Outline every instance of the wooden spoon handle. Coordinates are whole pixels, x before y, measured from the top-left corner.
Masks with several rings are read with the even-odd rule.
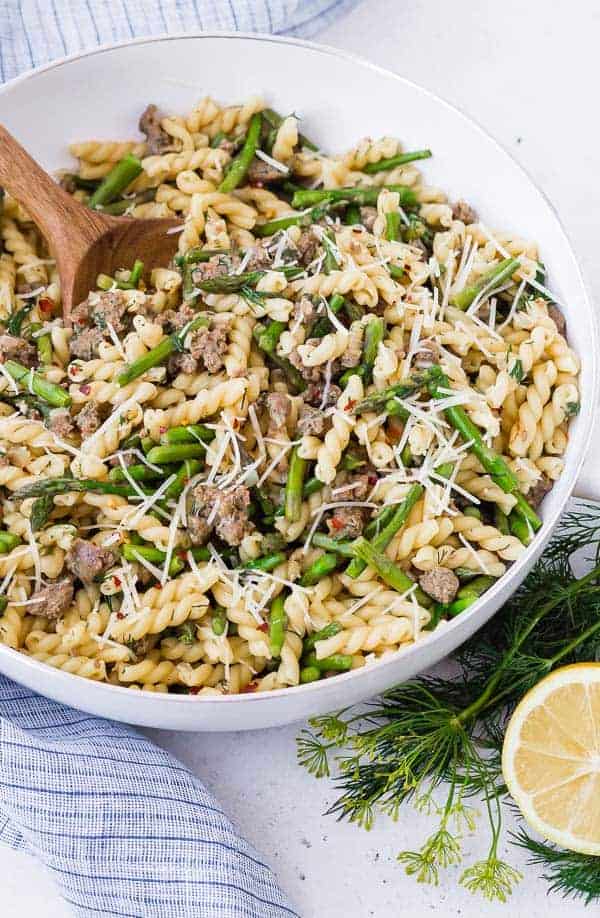
[[[88,245],[106,229],[106,222],[101,216],[84,207],[64,190],[49,176],[4,127],[0,123],[0,183],[25,209],[53,247],[66,243],[75,250],[74,255],[81,253]]]

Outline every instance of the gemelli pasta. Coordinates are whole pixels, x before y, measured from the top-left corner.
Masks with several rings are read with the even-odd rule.
[[[297,116],[281,117],[257,98],[229,107],[204,97],[187,116],[162,114],[151,104],[139,119],[144,140],[84,141],[70,146],[78,166],[59,181],[84,204],[118,215],[180,218],[177,254],[168,269],[143,264],[144,254],[112,276],[98,275],[97,288],[62,321],[59,284],[50,246],[15,201],[5,197],[0,226],[0,490],[4,523],[0,535],[0,642],[45,664],[82,677],[140,690],[209,696],[295,687],[387,659],[466,610],[521,556],[541,525],[536,508],[561,474],[570,418],[578,411],[579,360],[568,344],[563,313],[548,290],[536,244],[512,233],[489,230],[470,206],[427,185],[416,164],[432,155],[427,149],[407,153],[396,138],[362,139],[350,150],[330,156],[304,136]]]

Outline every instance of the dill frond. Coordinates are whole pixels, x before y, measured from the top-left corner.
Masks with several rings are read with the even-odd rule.
[[[328,751],[332,746],[332,744],[326,745],[321,742],[319,738],[304,728],[297,739],[297,759],[299,764],[304,767],[316,778],[326,777],[330,777],[330,771],[328,757]]]
[[[553,845],[535,840],[522,828],[515,833],[511,833],[513,843],[529,852],[528,864],[544,867],[544,871],[540,876],[549,883],[549,891],[560,893],[563,897],[582,898],[586,906],[600,896],[600,857],[560,849]]]
[[[480,893],[490,901],[497,901],[505,903],[513,891],[514,886],[522,880],[523,876],[520,872],[494,855],[473,864],[464,871],[459,882],[472,893]]]

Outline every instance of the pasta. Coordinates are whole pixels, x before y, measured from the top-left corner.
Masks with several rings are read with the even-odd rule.
[[[535,508],[562,473],[570,420],[579,408],[579,359],[567,343],[564,317],[544,286],[537,244],[513,233],[487,230],[466,202],[451,202],[439,188],[425,184],[415,163],[430,151],[404,152],[396,137],[365,138],[347,152],[326,155],[304,139],[296,116],[279,117],[258,97],[227,107],[206,96],[185,116],[148,107],[138,123],[146,140],[89,140],[70,145],[78,167],[60,179],[84,203],[109,173],[117,209],[137,217],[179,216],[178,254],[166,269],[138,263],[104,276],[63,323],[57,269],[45,242],[17,202],[7,197],[0,221],[4,252],[0,257],[0,642],[53,668],[131,690],[212,696],[289,688],[385,660],[473,602],[522,555],[541,523]],[[139,159],[134,180],[115,192],[115,173],[124,157]]]

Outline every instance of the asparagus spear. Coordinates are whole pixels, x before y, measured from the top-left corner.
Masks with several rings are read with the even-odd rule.
[[[359,559],[369,566],[373,568],[385,582],[400,593],[404,593],[416,585],[412,578],[407,575],[404,570],[392,561],[383,553],[379,551],[363,537],[356,540],[354,549]],[[418,602],[427,609],[433,602],[418,586],[414,593]]]
[[[114,166],[91,196],[88,203],[89,207],[93,209],[99,209],[115,200],[133,181],[142,171],[142,164],[138,158],[129,153]]]
[[[284,552],[274,552],[274,553],[255,559],[244,564],[243,568],[247,570],[256,570],[268,572],[272,571],[281,564],[285,562],[287,557]]]
[[[272,128],[278,129],[283,122],[284,118],[271,108],[263,110],[262,114],[263,117]],[[303,146],[314,152],[318,151],[319,147],[301,133],[299,133],[298,136],[299,143]]]
[[[119,482],[126,481],[130,478],[136,481],[151,481],[159,479],[164,479],[173,473],[173,467],[164,467],[159,471],[141,463],[127,466],[126,472],[119,466],[111,469],[108,476],[109,480]]]
[[[36,499],[33,504],[30,516],[30,524],[32,532],[38,531],[44,527],[49,518],[54,506],[54,500],[52,496],[48,495],[44,495]]]
[[[377,552],[383,552],[406,521],[413,507],[422,496],[424,489],[422,485],[416,484],[411,487],[403,501],[397,507],[389,520],[372,539],[371,546]],[[358,539],[353,544],[353,552],[355,556],[346,569],[346,575],[356,578],[367,566],[358,550]],[[360,537],[365,541],[364,537]]]
[[[256,224],[253,228],[254,235],[261,237],[266,237],[271,236],[280,231],[287,229],[292,226],[309,226],[317,222],[323,218],[331,207],[333,203],[325,199],[322,205],[314,207],[308,211],[284,217],[277,218],[260,224]]]
[[[215,438],[215,430],[204,425],[200,424],[194,424],[171,428],[164,433],[161,438],[164,443],[171,445],[205,442],[209,442]]]
[[[361,223],[361,218],[360,209],[357,204],[351,203],[346,209],[344,220],[345,225],[356,225]]]
[[[390,241],[397,241],[400,237],[400,215],[398,211],[397,211],[386,214],[386,223],[385,238]]]
[[[19,537],[13,533],[2,531],[0,534],[0,554],[6,554],[13,550],[21,541]]]
[[[343,540],[338,540],[317,531],[313,536],[311,541],[314,546],[324,549],[327,552],[338,554],[345,557],[354,558],[354,555],[351,541]]]
[[[464,441],[470,443],[469,450],[474,454],[486,471],[501,488],[507,493],[511,493],[518,501],[512,513],[528,521],[534,532],[542,526],[542,522],[520,491],[518,479],[502,457],[484,443],[479,429],[470,419],[462,406],[452,406],[444,410],[445,417],[460,434]],[[449,388],[449,382],[447,376],[439,372],[428,382],[432,397],[444,398],[444,393],[439,390]]]
[[[320,680],[321,676],[321,672],[319,668],[311,665],[303,667],[300,671],[299,678],[301,684],[308,684],[312,682]]]
[[[204,445],[200,443],[168,445],[161,445],[153,447],[147,454],[148,461],[154,464],[161,465],[168,464],[182,461],[188,459],[204,458],[206,451]]]
[[[378,196],[382,188],[397,192],[400,197],[400,206],[414,206],[418,203],[414,190],[402,185],[385,185],[380,187],[347,187],[336,189],[305,189],[295,192],[292,201],[292,206],[299,209],[313,206],[324,202],[330,203],[347,202],[354,203],[360,206],[368,205],[372,206],[376,205]]]
[[[314,650],[315,646],[318,641],[325,640],[338,634],[343,629],[343,625],[339,622],[335,621],[330,623],[318,631],[314,632],[305,638],[303,644],[303,656],[307,656]]]
[[[285,323],[272,321],[268,326],[256,325],[253,331],[253,336],[259,348],[264,351],[273,363],[282,370],[287,378],[290,385],[296,393],[301,392],[306,388],[306,384],[299,371],[285,358],[280,357],[276,352],[276,345],[280,335],[286,326]]]
[[[189,480],[200,472],[203,467],[203,463],[195,459],[185,459],[178,471],[174,480],[168,487],[165,492],[165,497],[167,500],[176,499],[180,496]]]
[[[147,203],[154,200],[156,189],[149,189],[102,206],[102,212],[106,214],[117,216],[125,214],[138,204]]]
[[[140,557],[149,562],[157,564],[164,563],[166,559],[166,553],[149,545],[141,545],[133,543],[127,543],[122,546],[121,552],[124,558],[131,562],[138,561]],[[174,576],[184,568],[184,563],[178,556],[172,556],[169,566],[169,576]]]
[[[320,556],[305,572],[299,582],[303,587],[313,586],[326,576],[335,571],[339,564],[338,554],[327,553]]]
[[[498,285],[512,276],[516,270],[520,267],[520,261],[516,258],[507,258],[502,261],[484,274],[473,284],[465,288],[451,298],[451,304],[464,311],[470,306],[481,291],[490,285]]]
[[[29,389],[45,402],[54,407],[68,407],[71,403],[71,398],[69,394],[59,386],[46,380],[42,375],[12,360],[6,360],[4,364],[4,368],[15,381],[21,383]]]
[[[366,385],[371,381],[373,368],[377,357],[379,346],[383,341],[385,333],[385,322],[383,318],[373,316],[366,326],[363,347],[363,358],[361,363],[357,367],[348,369],[342,376],[340,382],[340,386],[345,386],[348,380],[351,375],[359,375]]]
[[[362,171],[367,174],[374,174],[382,171],[386,171],[411,162],[424,159],[431,158],[432,154],[430,149],[416,151],[399,154],[389,158],[379,160],[378,162],[366,164]]]
[[[224,634],[227,626],[227,618],[226,609],[220,606],[216,606],[212,614],[211,623],[212,630],[215,635],[220,636]]]
[[[321,316],[314,324],[309,333],[308,337],[312,338],[324,336],[331,331],[332,327],[331,322],[327,316]],[[339,313],[345,304],[345,300],[343,296],[339,294],[334,294],[331,298],[328,304],[329,310],[335,314]]]
[[[137,491],[129,485],[119,484],[109,481],[100,481],[89,479],[78,479],[64,477],[43,479],[27,485],[13,493],[13,498],[17,500],[48,495],[54,496],[60,494],[89,491],[97,493],[111,494],[126,497],[139,496]]]
[[[372,394],[359,402],[353,409],[353,414],[359,414],[372,411],[376,412],[384,409],[390,413],[394,412],[394,399],[403,398],[413,394],[438,379],[441,372],[440,367],[434,366],[420,374],[416,374],[404,382],[395,384]]]
[[[260,113],[255,113],[250,120],[246,137],[243,147],[231,163],[228,172],[219,186],[218,190],[222,193],[230,193],[242,183],[255,156],[258,147],[262,125],[262,117]]]
[[[284,510],[286,520],[291,523],[296,522],[300,517],[303,496],[302,492],[304,479],[307,468],[307,460],[303,458],[299,455],[299,446],[295,446],[292,451],[290,458],[288,473],[285,490]]]
[[[182,349],[187,335],[203,326],[208,326],[209,321],[206,316],[200,315],[186,324],[183,328],[162,340],[159,344],[137,360],[130,364],[117,377],[118,386],[125,386],[155,366],[164,363],[174,352]]]
[[[280,656],[284,641],[287,618],[284,609],[285,598],[283,594],[279,594],[273,601],[271,605],[269,619],[269,640],[271,655],[276,658]]]
[[[215,277],[197,281],[195,284],[196,288],[211,293],[231,293],[238,292],[245,287],[254,287],[259,280],[265,275],[266,271],[255,271],[234,275],[220,275]],[[298,267],[284,266],[276,270],[284,274],[287,278],[292,279],[299,274],[303,272],[303,269]]]
[[[337,269],[339,266],[335,250],[335,238],[333,233],[330,229],[322,234],[322,243],[325,250],[325,258],[323,264],[323,270],[326,275]]]
[[[311,654],[305,659],[306,667],[314,668],[321,673],[326,672],[344,672],[349,671],[352,667],[352,656],[343,654],[335,654],[318,660],[315,654]]]
[[[513,510],[507,518],[509,532],[521,541],[526,546],[530,544],[532,540],[532,529],[528,526],[525,518],[520,514],[514,511]]]
[[[471,605],[495,582],[496,578],[487,575],[483,575],[475,578],[460,588],[454,601],[447,606],[443,607],[443,614],[452,617],[463,611]]]

